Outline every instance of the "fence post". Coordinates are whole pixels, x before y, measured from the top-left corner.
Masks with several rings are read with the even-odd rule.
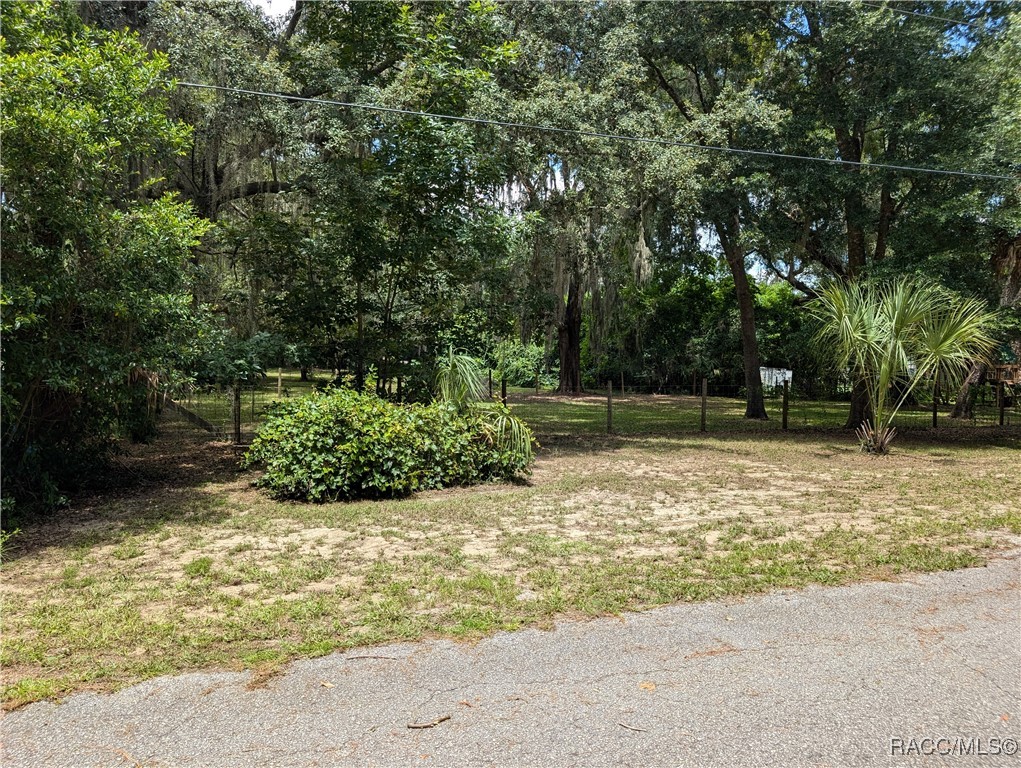
[[[540,390],[540,373],[537,368],[535,376],[535,394],[538,395]]]
[[[612,412],[612,378],[608,379],[607,388],[607,434],[613,434]]]
[[[785,379],[783,385],[782,416],[782,430],[787,432],[788,428],[789,400],[790,382]]]
[[[277,389],[276,394],[278,400],[282,396],[282,367],[278,367],[277,384]]]
[[[488,385],[489,397],[492,398],[493,396],[493,382],[492,371],[491,367],[488,371]]]
[[[232,396],[232,406],[233,436],[235,445],[240,445],[241,441],[241,390],[239,380],[233,381]]]
[[[1000,426],[1004,426],[1005,420],[1005,399],[1004,384],[1001,380],[997,385],[998,422]]]
[[[703,376],[702,381],[701,406],[701,413],[700,428],[702,432],[706,431],[707,399],[707,378]]]
[[[252,387],[250,418],[251,423],[254,425],[255,419],[256,391],[256,386],[254,383]]]
[[[621,395],[623,398],[624,394],[624,372],[622,369],[621,374]]]
[[[507,381],[505,375],[501,380],[501,399],[502,403],[506,408],[507,402]]]
[[[934,380],[932,411],[932,427],[933,429],[937,428],[938,416],[939,392],[939,385],[938,380]]]

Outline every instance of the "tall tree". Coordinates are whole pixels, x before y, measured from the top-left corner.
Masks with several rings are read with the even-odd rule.
[[[989,168],[989,158],[983,158],[991,115],[991,91],[979,82],[973,60],[986,37],[998,34],[996,25],[980,24],[987,11],[947,2],[918,3],[908,15],[898,5],[809,3],[777,7],[778,51],[764,91],[791,115],[785,124],[785,145],[791,153],[844,160],[843,167],[793,163],[773,168],[774,186],[761,202],[772,210],[772,223],[781,234],[765,252],[772,269],[803,289],[805,273],[853,280],[871,274],[901,274],[921,269],[932,253],[974,253],[967,243],[970,227],[962,225],[993,192],[988,185],[971,178],[869,169],[869,164],[977,169]],[[856,427],[868,418],[868,397],[860,384],[854,391],[847,427]],[[955,287],[964,287],[979,261],[963,259],[944,279]]]
[[[491,130],[408,115],[342,109],[327,105],[308,105],[302,108],[305,146],[313,151],[307,166],[312,191],[310,236],[326,247],[314,249],[343,281],[334,359],[350,364],[360,387],[372,363],[379,388],[401,372],[407,361],[435,358],[436,329],[470,303],[486,303],[486,281],[497,270],[510,228],[495,199],[503,176],[487,147],[496,141]],[[495,5],[483,3],[354,4],[321,3],[305,7],[292,39],[302,47],[293,70],[303,92],[329,98],[385,105],[410,111],[424,110],[466,116],[481,108],[494,84],[494,72],[514,56],[514,47],[506,42]]]
[[[671,106],[681,137],[694,143],[731,148],[760,148],[772,144],[780,117],[778,110],[760,97],[760,84],[767,63],[774,50],[770,30],[758,8],[740,3],[692,3],[681,6],[654,3],[643,7],[642,28],[653,31],[640,53],[666,104]],[[713,233],[734,280],[739,310],[745,387],[747,396],[745,418],[766,419],[760,371],[760,359],[755,322],[755,301],[748,274],[754,241],[749,232],[755,227],[753,202],[761,164],[748,161],[738,154],[701,153],[693,190],[698,199],[698,220]]]
[[[522,123],[566,129],[567,133],[518,130],[510,135],[508,198],[536,222],[523,273],[531,294],[546,295],[544,323],[552,329],[559,360],[560,392],[577,394],[582,388],[582,351],[586,313],[590,350],[597,353],[613,319],[618,290],[633,274],[641,278],[648,272],[650,252],[646,244],[642,212],[648,191],[644,173],[652,150],[591,137],[579,137],[569,131],[617,131],[641,134],[650,132],[652,107],[637,53],[641,35],[633,4],[527,3],[508,7],[522,51],[515,70],[504,84],[512,118]]]
[[[139,169],[171,160],[186,144],[187,127],[167,117],[166,59],[149,53],[132,34],[103,32],[84,26],[68,4],[3,3],[2,71],[3,187],[3,453],[4,493],[48,503],[91,462],[102,461],[112,438],[124,433],[143,439],[151,430],[154,404],[146,398],[157,377],[172,376],[193,352],[204,328],[189,299],[189,249],[206,228],[189,207],[166,195],[150,195],[150,182]]]

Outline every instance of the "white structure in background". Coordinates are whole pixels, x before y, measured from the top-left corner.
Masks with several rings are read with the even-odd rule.
[[[785,381],[792,385],[793,379],[793,371],[789,369],[764,367],[760,367],[760,377],[764,388],[771,388],[782,387]]]

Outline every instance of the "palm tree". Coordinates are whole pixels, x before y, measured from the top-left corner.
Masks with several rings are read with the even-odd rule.
[[[882,284],[863,282],[830,285],[811,305],[824,324],[816,342],[832,349],[838,368],[849,370],[853,378],[866,388],[873,419],[864,421],[856,430],[863,452],[885,454],[895,433],[892,423],[899,409],[921,381],[929,379],[945,384],[964,373],[974,359],[987,355],[996,344],[988,331],[995,317],[980,300],[961,297],[939,287],[910,279]]]
[[[533,460],[533,434],[523,421],[515,416],[499,401],[490,399],[478,360],[466,355],[455,354],[452,345],[446,355],[438,359],[436,365],[436,391],[438,400],[451,404],[461,413],[468,413],[479,418],[490,443],[517,456],[527,465]]]

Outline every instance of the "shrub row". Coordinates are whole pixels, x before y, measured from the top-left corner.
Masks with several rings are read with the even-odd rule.
[[[264,469],[258,483],[277,497],[318,502],[345,499],[403,496],[417,491],[514,477],[526,471],[531,458],[500,446],[482,418],[441,402],[427,405],[396,405],[369,394],[346,389],[334,389],[273,405],[244,459],[247,466]]]

